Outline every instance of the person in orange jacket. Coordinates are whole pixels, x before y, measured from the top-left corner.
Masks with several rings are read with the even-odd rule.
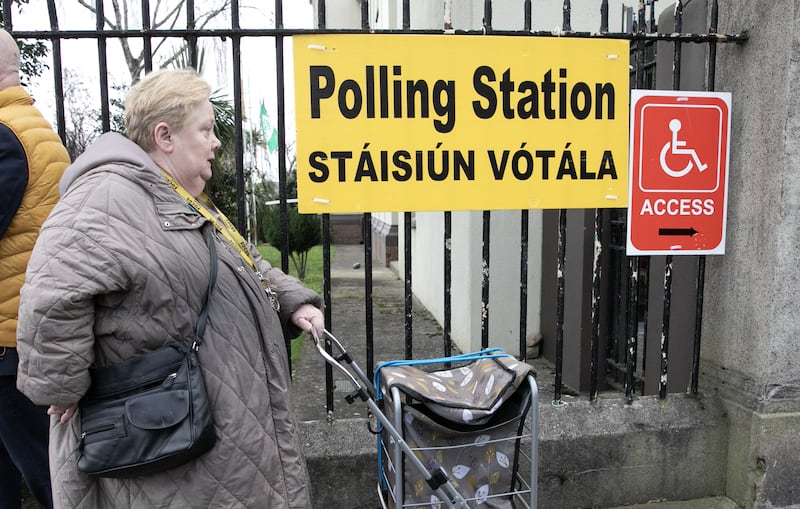
[[[22,478],[43,507],[52,508],[48,455],[49,418],[44,407],[36,406],[16,388],[17,365],[16,336],[20,290],[23,284],[27,265],[41,226],[58,199],[58,183],[69,162],[69,156],[59,137],[34,105],[31,97],[20,85],[19,69],[20,53],[14,38],[6,30],[0,30],[0,509],[19,509],[21,505]]]

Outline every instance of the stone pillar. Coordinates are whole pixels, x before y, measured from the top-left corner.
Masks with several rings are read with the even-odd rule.
[[[749,40],[743,44],[719,44],[716,72],[716,90],[732,92],[732,124],[729,175],[726,255],[708,257],[702,335],[701,390],[716,389],[727,407],[730,425],[726,495],[745,508],[779,508],[800,507],[800,264],[797,257],[800,246],[800,92],[800,0],[741,0],[721,3],[719,33],[749,32]]]

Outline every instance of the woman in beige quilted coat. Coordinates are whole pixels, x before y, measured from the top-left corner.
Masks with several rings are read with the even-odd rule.
[[[214,134],[214,117],[208,84],[193,71],[153,72],[132,88],[126,102],[127,137],[114,133],[104,134],[69,167],[60,183],[61,199],[43,227],[31,259],[21,297],[18,337],[20,361],[17,387],[37,404],[51,406],[50,462],[55,507],[67,508],[310,508],[307,476],[290,404],[290,379],[284,338],[325,328],[318,295],[261,259],[203,193],[204,184],[211,176],[211,161],[220,142]],[[180,338],[192,337],[209,279],[209,251],[202,233],[207,222],[213,224],[219,271],[209,306],[209,319],[199,356],[213,412],[218,443],[207,453],[174,469],[147,476],[119,479],[89,477],[76,469],[80,425],[75,406],[90,386],[89,367],[116,363]]]

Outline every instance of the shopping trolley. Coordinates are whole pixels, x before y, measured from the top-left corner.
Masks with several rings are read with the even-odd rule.
[[[362,399],[377,420],[378,472],[378,495],[383,509],[418,507],[443,508],[537,508],[538,428],[538,388],[531,367],[498,348],[437,359],[388,361],[377,365],[372,381],[368,378],[338,340],[327,330],[322,337],[312,337],[320,354],[328,364],[345,374],[355,389],[344,398],[349,404]]]

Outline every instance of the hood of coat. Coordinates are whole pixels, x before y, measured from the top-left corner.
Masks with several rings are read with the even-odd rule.
[[[149,155],[136,144],[121,134],[113,132],[103,134],[86,149],[67,169],[61,179],[59,186],[59,191],[62,196],[76,180],[89,171],[108,164],[126,164],[142,171],[146,171],[158,174],[158,169]]]

